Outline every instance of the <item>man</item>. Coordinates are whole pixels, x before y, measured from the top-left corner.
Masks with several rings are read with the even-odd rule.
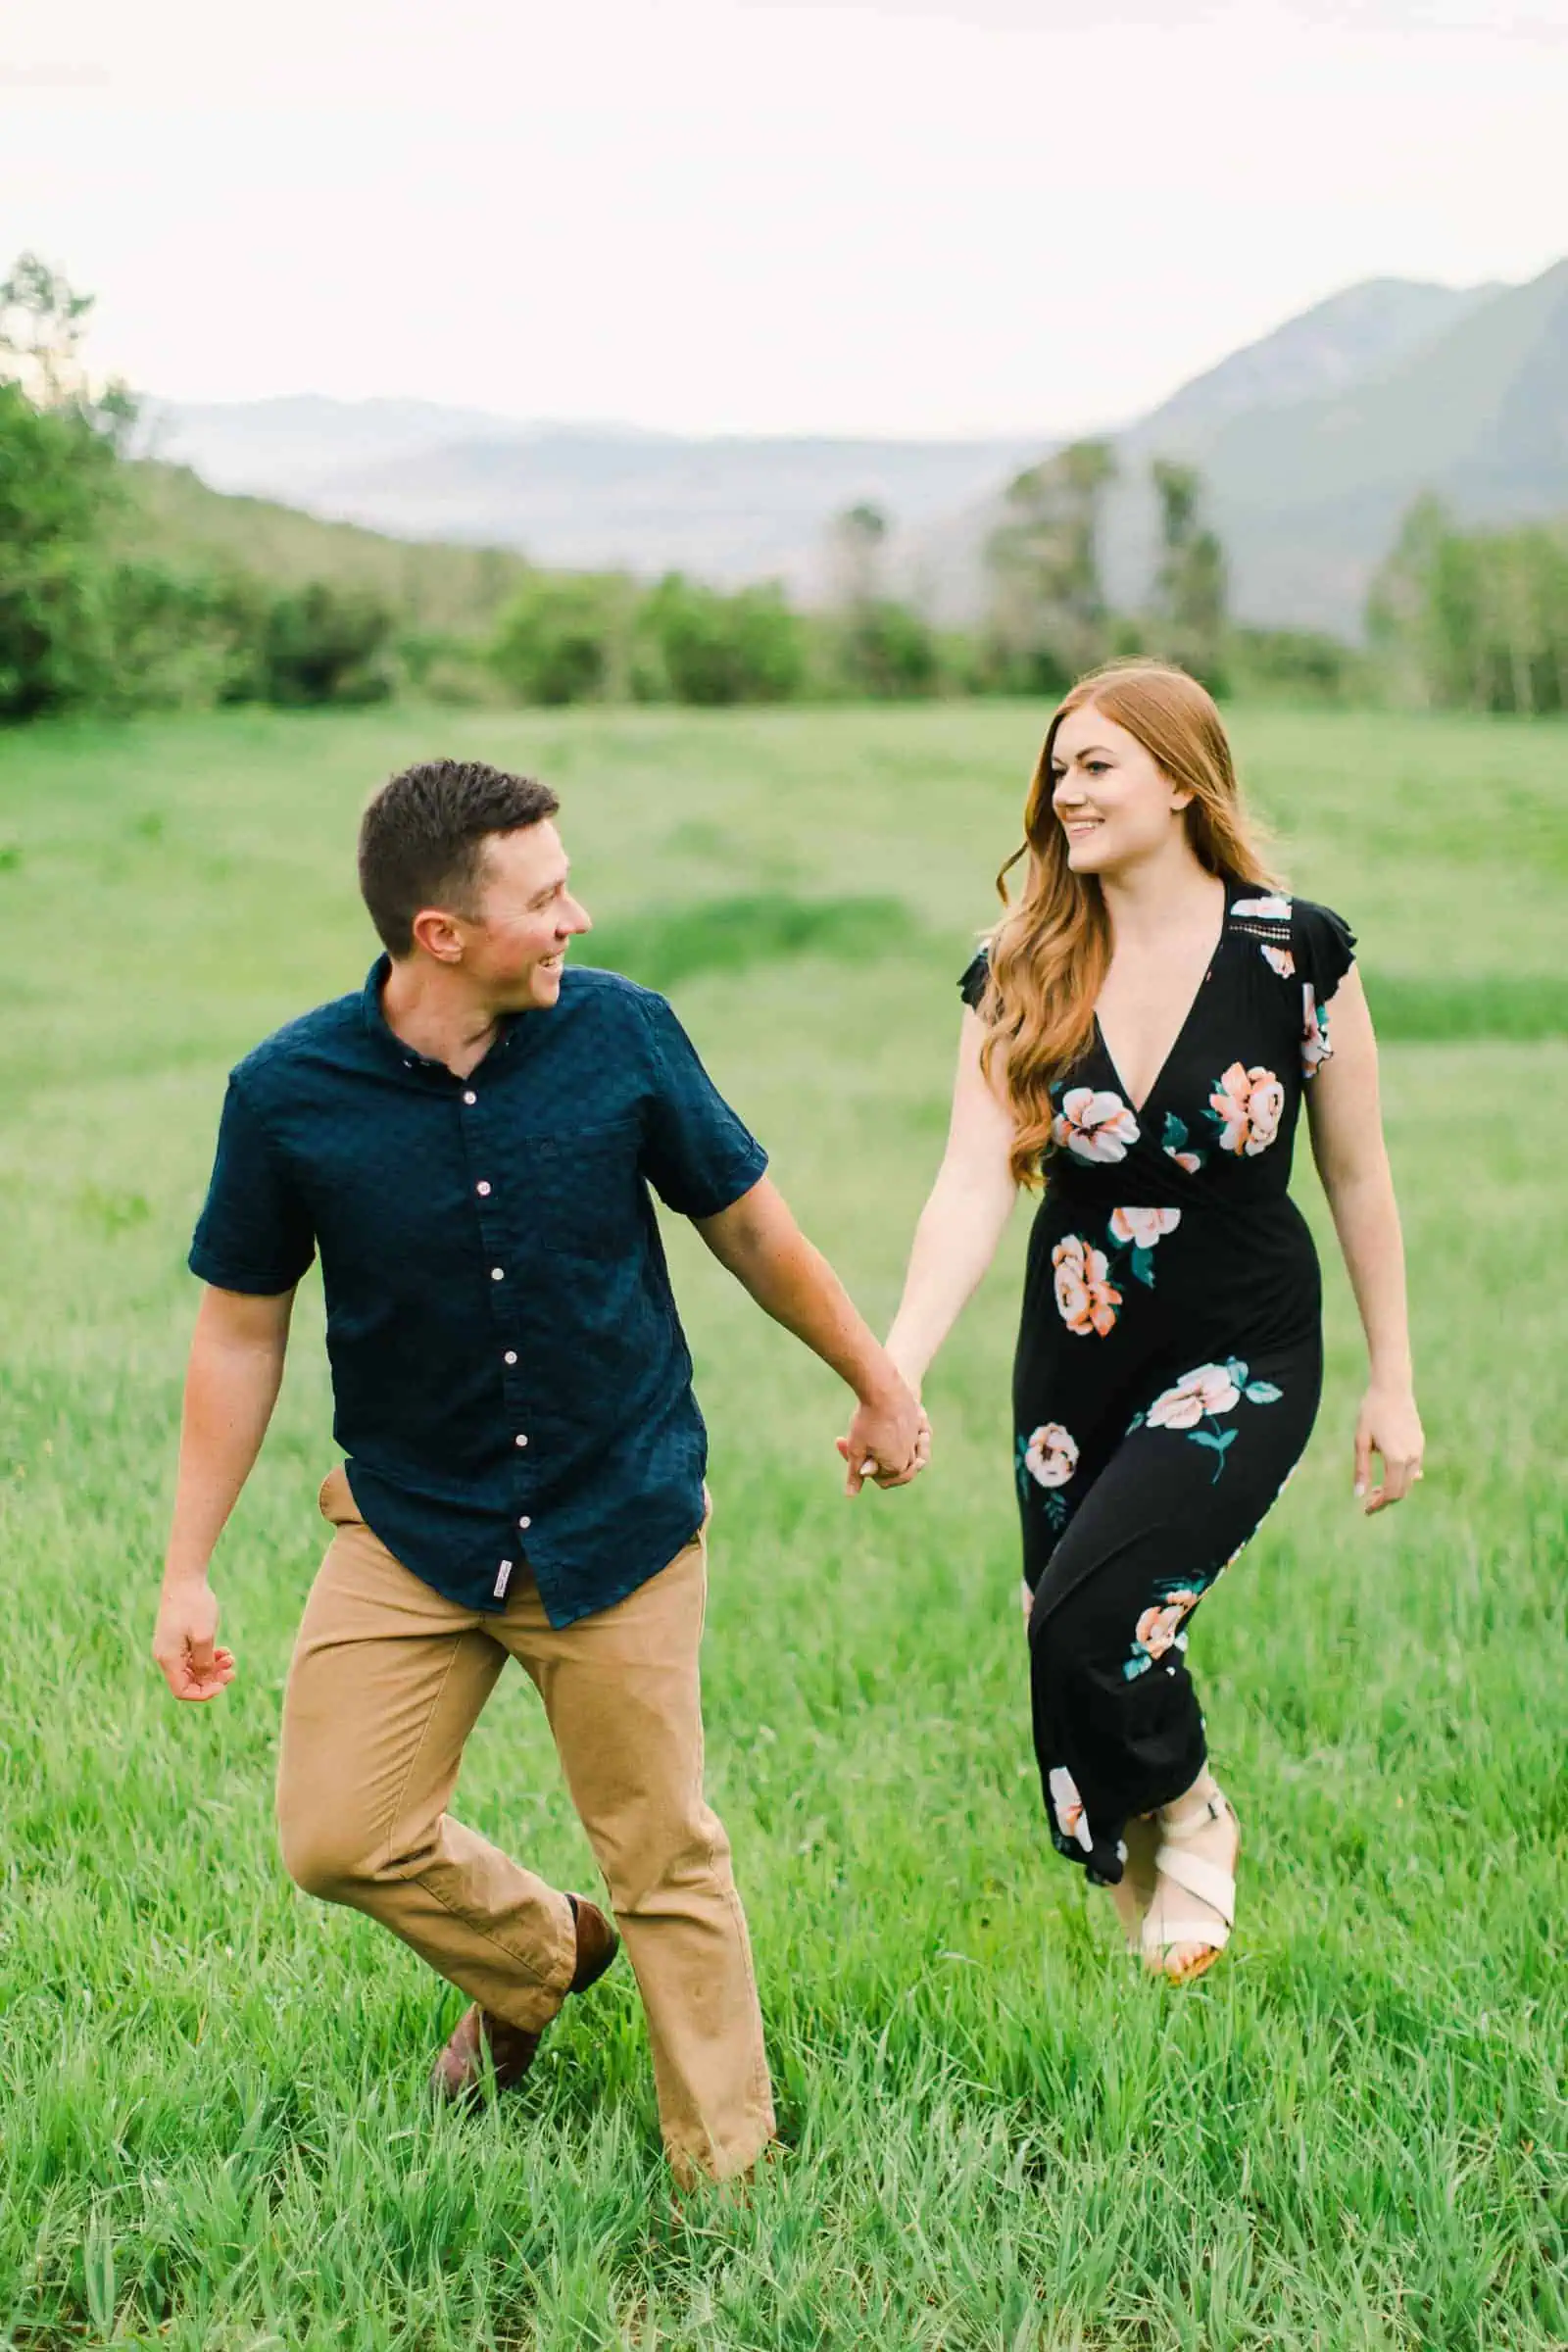
[[[569,940],[591,926],[574,896],[548,787],[475,763],[433,762],[393,777],[368,806],[359,839],[361,892],[386,950],[364,989],[289,1023],[234,1068],[190,1265],[206,1284],[189,1360],[177,1488],[154,1653],[176,1697],[210,1700],[233,1678],[207,1574],[213,1548],[257,1456],[279,1388],[295,1287],[320,1251],[341,1465],[324,1480],[319,1506],[336,1531],[307,1605],[285,1692],[277,1801],[284,1863],[302,1887],[378,1918],[472,1998],[432,2078],[454,2099],[521,2081],[561,2002],[601,1976],[623,1935],[648,2015],[664,2142],[679,2181],[744,2174],[772,2138],[773,2112],[747,1935],[722,1827],[704,1801],[698,1655],[706,1589],[705,1435],[647,1185],[693,1221],[719,1261],[856,1391],[847,1486],[903,1484],[923,1463],[930,1439],[919,1407],[764,1175],[765,1153],[716,1093],[666,1002],[609,972],[563,969]],[[607,1882],[614,1926],[587,1897],[558,1892],[448,1814],[465,1741],[510,1654],[539,1688],[571,1794]]]

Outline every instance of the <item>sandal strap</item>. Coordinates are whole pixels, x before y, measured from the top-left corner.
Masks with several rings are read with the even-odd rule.
[[[1156,1857],[1156,1873],[1207,1905],[1225,1924],[1227,1931],[1235,1919],[1237,1886],[1233,1872],[1194,1854],[1179,1850],[1170,1853],[1162,1850]],[[1200,1931],[1205,1939],[1212,1941],[1211,1923]],[[1165,1941],[1173,1939],[1162,1931]]]
[[[1146,1957],[1157,1958],[1171,1947],[1189,1943],[1199,1944],[1215,1951],[1223,1949],[1231,1936],[1231,1925],[1210,1917],[1183,1916],[1161,1917],[1156,1929],[1152,1910],[1147,1917],[1142,1938],[1142,1950]]]
[[[1235,1821],[1234,1808],[1222,1792],[1218,1791],[1187,1815],[1173,1821],[1162,1814],[1158,1818],[1161,1844],[1188,1841],[1205,1833],[1215,1822],[1228,1816]]]

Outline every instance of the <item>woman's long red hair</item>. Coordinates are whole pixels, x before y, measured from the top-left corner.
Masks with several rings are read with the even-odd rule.
[[[1242,797],[1227,737],[1216,705],[1197,680],[1175,666],[1139,661],[1109,665],[1081,677],[1058,706],[1048,730],[1024,808],[1025,843],[996,877],[1005,912],[991,938],[989,982],[979,1009],[988,1029],[981,1057],[988,1076],[1000,1064],[1016,1124],[1010,1159],[1016,1181],[1037,1185],[1054,1116],[1049,1088],[1082,1057],[1093,1037],[1096,1004],[1111,956],[1109,925],[1099,878],[1070,871],[1065,834],[1054,811],[1052,762],[1056,734],[1065,716],[1091,704],[1136,738],[1170,781],[1194,795],[1184,814],[1193,850],[1209,873],[1265,890],[1274,886]],[[1019,858],[1027,858],[1025,887],[1016,906],[1009,903],[1005,876]]]

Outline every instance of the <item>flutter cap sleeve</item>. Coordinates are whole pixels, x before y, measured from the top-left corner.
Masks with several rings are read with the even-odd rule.
[[[957,984],[965,1004],[977,1010],[989,980],[990,964],[989,946],[983,946],[965,968]]]
[[[1298,900],[1293,911],[1293,951],[1297,975],[1302,987],[1302,1065],[1304,1078],[1311,1080],[1319,1066],[1332,1055],[1330,1010],[1333,997],[1355,959],[1355,937],[1342,916],[1325,906]]]
[[[1342,979],[1354,961],[1355,938],[1348,925],[1335,910],[1298,899],[1294,903],[1293,947],[1297,969],[1303,980],[1311,984],[1318,1003],[1329,1004]]]

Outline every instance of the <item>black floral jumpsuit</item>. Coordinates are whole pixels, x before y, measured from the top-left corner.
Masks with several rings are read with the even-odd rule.
[[[1098,1028],[1081,1064],[1051,1088],[1055,1116],[1044,1197],[1032,1229],[1013,1380],[1016,1480],[1022,1520],[1035,1743],[1054,1846],[1101,1884],[1120,1881],[1125,1821],[1177,1798],[1205,1764],[1203,1722],[1186,1663],[1187,1626],[1196,1605],[1253,1534],[1304,1450],[1318,1404],[1322,1365],[1320,1274],[1310,1232],[1287,1190],[1303,1087],[1330,1053],[1329,1004],[1353,956],[1353,935],[1327,908],[1231,884],[1219,944],[1173,1047],[1143,1104],[1134,1107]],[[984,950],[961,977],[965,1002],[978,1005],[987,979]]]

